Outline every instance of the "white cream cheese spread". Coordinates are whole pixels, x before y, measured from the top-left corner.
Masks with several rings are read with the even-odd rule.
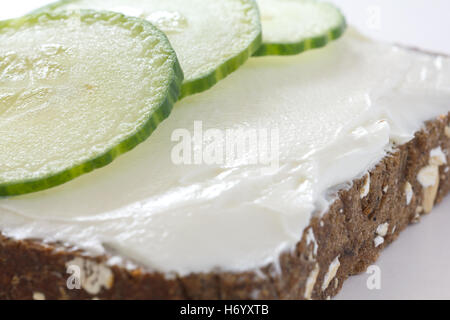
[[[450,110],[450,62],[449,58],[432,56],[370,41],[350,30],[343,38],[321,49],[290,57],[273,57],[253,58],[242,68],[207,92],[184,99],[176,105],[172,114],[147,141],[106,167],[56,188],[30,195],[0,199],[0,230],[7,236],[18,239],[33,238],[50,242],[59,241],[87,250],[90,254],[101,254],[108,250],[158,271],[183,275],[214,270],[235,271],[254,269],[278,260],[280,253],[294,248],[312,215],[325,212],[333,199],[331,191],[356,178],[361,177],[395,146],[409,141],[424,122]],[[203,131],[214,128],[216,133],[228,130],[250,129],[267,130],[277,136],[273,143],[262,144],[262,150],[276,156],[276,165],[265,171],[267,164],[244,161],[255,156],[256,148],[250,147],[238,157],[229,157],[222,163],[194,161],[190,164],[180,164],[173,160],[174,150],[181,141],[174,139],[174,132],[193,132],[194,126],[200,123]],[[192,151],[196,153],[208,146],[210,137],[193,144]]]

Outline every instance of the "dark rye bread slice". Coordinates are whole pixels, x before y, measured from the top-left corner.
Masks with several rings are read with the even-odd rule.
[[[349,276],[362,272],[375,261],[383,248],[397,238],[400,232],[411,223],[418,222],[421,215],[430,210],[433,204],[441,201],[450,189],[450,113],[427,123],[423,130],[417,133],[412,141],[397,148],[393,153],[386,156],[370,173],[370,179],[366,177],[355,180],[349,189],[339,191],[337,199],[326,214],[321,217],[314,217],[294,252],[281,255],[279,266],[269,265],[259,270],[236,274],[232,273],[214,272],[206,274],[193,274],[186,277],[172,277],[147,270],[143,267],[126,268],[118,265],[112,266],[107,265],[108,256],[92,257],[80,251],[75,251],[60,244],[44,244],[39,241],[17,241],[0,235],[0,299],[205,299],[324,299],[336,295]],[[418,173],[433,162],[430,158],[430,151],[440,146],[447,158],[447,163],[439,166],[439,188],[423,188],[417,179]],[[67,265],[80,265],[84,277],[81,289],[68,289],[67,280],[71,276],[67,272]],[[377,228],[387,222],[388,226],[383,243],[376,248],[374,240],[378,235]],[[408,206],[405,186],[411,184],[414,193]],[[338,256],[340,265],[335,263]],[[315,255],[315,245],[319,248]]]

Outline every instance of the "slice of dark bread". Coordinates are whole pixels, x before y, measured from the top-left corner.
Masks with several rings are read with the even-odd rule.
[[[137,266],[129,268],[125,264],[113,265],[108,264],[109,256],[93,257],[59,244],[45,244],[38,240],[18,241],[0,235],[0,299],[211,299],[324,299],[336,295],[349,276],[362,272],[375,261],[383,248],[397,238],[400,232],[411,223],[418,222],[421,215],[426,213],[450,191],[450,113],[428,122],[412,141],[396,148],[394,152],[388,155],[366,176],[356,180],[347,190],[341,190],[328,212],[320,217],[314,217],[294,251],[282,254],[278,265],[268,265],[262,269],[240,273],[215,272],[204,274],[194,274],[184,277],[166,275]],[[429,166],[438,166],[439,174],[434,187],[423,188],[417,178],[420,171]],[[447,158],[447,164],[438,163],[430,157],[430,151],[440,146]],[[81,268],[81,289],[76,289],[76,282],[71,274],[73,264]]]

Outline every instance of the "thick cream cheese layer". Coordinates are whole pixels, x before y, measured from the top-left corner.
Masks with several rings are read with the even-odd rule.
[[[364,174],[396,145],[408,142],[424,122],[450,110],[450,59],[422,54],[370,41],[350,30],[343,38],[322,49],[291,57],[274,57],[254,58],[238,71],[207,92],[184,99],[176,105],[172,114],[148,140],[110,165],[59,187],[34,194],[0,200],[0,230],[7,236],[18,239],[35,238],[50,242],[59,241],[84,249],[93,254],[112,252],[159,271],[186,274],[213,270],[238,271],[253,269],[278,260],[280,253],[294,248],[312,215],[325,212],[333,199],[331,191]],[[259,129],[277,131],[277,166],[267,170],[267,164],[249,164],[245,160],[255,156],[256,148],[250,148],[237,159],[230,158],[223,164],[201,164],[181,165],[173,163],[172,152],[179,142],[171,140],[176,129],[187,129],[192,132],[196,121],[202,121],[203,129]],[[200,142],[193,149],[198,152]]]

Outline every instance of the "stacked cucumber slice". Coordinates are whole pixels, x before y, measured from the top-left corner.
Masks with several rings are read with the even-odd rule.
[[[342,35],[346,27],[346,22],[344,17],[336,7],[328,3],[320,2],[313,0],[257,0],[260,8],[263,31],[263,44],[255,54],[259,56],[266,55],[291,55],[300,53],[304,51],[325,46],[329,42],[338,38]]]
[[[182,89],[182,97],[206,90],[238,68],[258,49],[261,43],[261,27],[258,8],[254,0],[108,0],[71,0],[53,4],[44,9],[57,11],[64,10],[89,9],[114,11],[148,20],[161,30],[165,32],[177,54],[185,75],[185,79]]]
[[[0,22],[0,151],[0,196],[10,196],[39,191],[56,186],[107,164],[145,140],[170,113],[173,105],[179,98],[206,90],[235,70],[252,55],[288,55],[323,46],[341,35],[346,27],[345,20],[339,11],[331,5],[311,0],[258,0],[262,15],[262,28],[258,6],[254,0],[63,0],[22,18]]]

